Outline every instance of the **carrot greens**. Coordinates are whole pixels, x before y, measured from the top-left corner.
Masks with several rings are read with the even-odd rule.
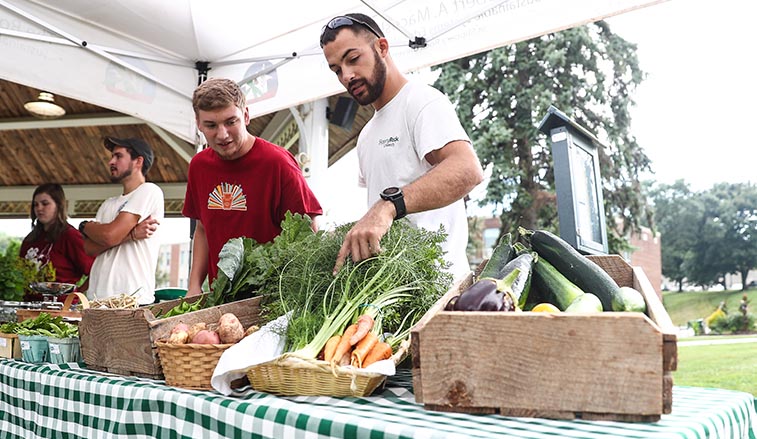
[[[335,277],[332,272],[337,253],[352,224],[340,225],[332,231],[312,232],[309,217],[287,213],[280,235],[271,243],[259,244],[247,237],[229,241],[220,254],[219,275],[213,285],[213,295],[219,303],[260,295],[265,318],[270,321],[289,312],[290,316],[286,331],[287,351],[308,358],[315,358],[328,339],[340,333],[361,314],[367,312],[375,319],[374,331],[406,336],[410,328],[449,288],[452,278],[443,268],[447,267],[440,245],[445,237],[443,230],[432,232],[414,227],[406,220],[396,221],[381,241],[382,253],[356,264],[349,259]]]

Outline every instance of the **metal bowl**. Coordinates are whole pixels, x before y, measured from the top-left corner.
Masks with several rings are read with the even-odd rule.
[[[30,283],[29,287],[36,292],[45,295],[51,295],[56,296],[66,294],[72,292],[76,288],[76,284],[53,282],[37,282],[35,283]]]

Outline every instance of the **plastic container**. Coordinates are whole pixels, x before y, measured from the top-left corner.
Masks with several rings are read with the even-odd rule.
[[[155,302],[173,300],[185,297],[188,289],[182,288],[165,287],[167,288],[159,288],[155,290]]]
[[[80,341],[78,337],[62,338],[58,338],[48,337],[49,355],[49,362],[56,364],[81,361]]]
[[[19,339],[21,346],[21,353],[23,361],[31,363],[42,363],[48,361],[48,355],[49,353],[47,337],[39,335],[34,335],[30,336],[24,335],[19,335]]]

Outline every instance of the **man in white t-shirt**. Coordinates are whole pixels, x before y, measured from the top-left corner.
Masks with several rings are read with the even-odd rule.
[[[90,273],[88,296],[89,300],[106,298],[123,294],[134,294],[140,305],[154,303],[155,277],[160,244],[158,224],[164,218],[164,199],[162,190],[155,184],[145,182],[145,177],[153,162],[153,151],[145,141],[135,138],[121,139],[106,137],[104,141],[105,147],[112,152],[109,164],[111,181],[121,183],[123,187],[123,194],[105,200],[99,208],[94,221],[83,221],[79,228],[84,238],[84,249],[90,255],[96,257]]]
[[[469,138],[462,127],[448,98],[436,89],[425,84],[408,81],[394,63],[389,53],[389,43],[374,20],[363,14],[348,14],[331,19],[323,28],[320,43],[329,67],[352,97],[360,104],[374,106],[375,114],[358,136],[357,149],[360,170],[359,183],[367,188],[369,210],[353,227],[347,235],[338,256],[335,271],[339,269],[348,255],[355,261],[366,259],[380,250],[379,243],[395,219],[406,216],[413,224],[434,231],[442,225],[449,236],[442,246],[454,278],[459,279],[470,271],[466,253],[468,237],[467,217],[463,199],[483,178],[483,171]]]

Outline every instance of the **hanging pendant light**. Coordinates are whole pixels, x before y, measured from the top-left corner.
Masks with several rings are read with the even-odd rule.
[[[54,97],[52,93],[42,91],[39,95],[36,101],[31,101],[24,104],[24,107],[29,113],[38,118],[45,119],[53,119],[65,115],[66,111],[54,102]]]

